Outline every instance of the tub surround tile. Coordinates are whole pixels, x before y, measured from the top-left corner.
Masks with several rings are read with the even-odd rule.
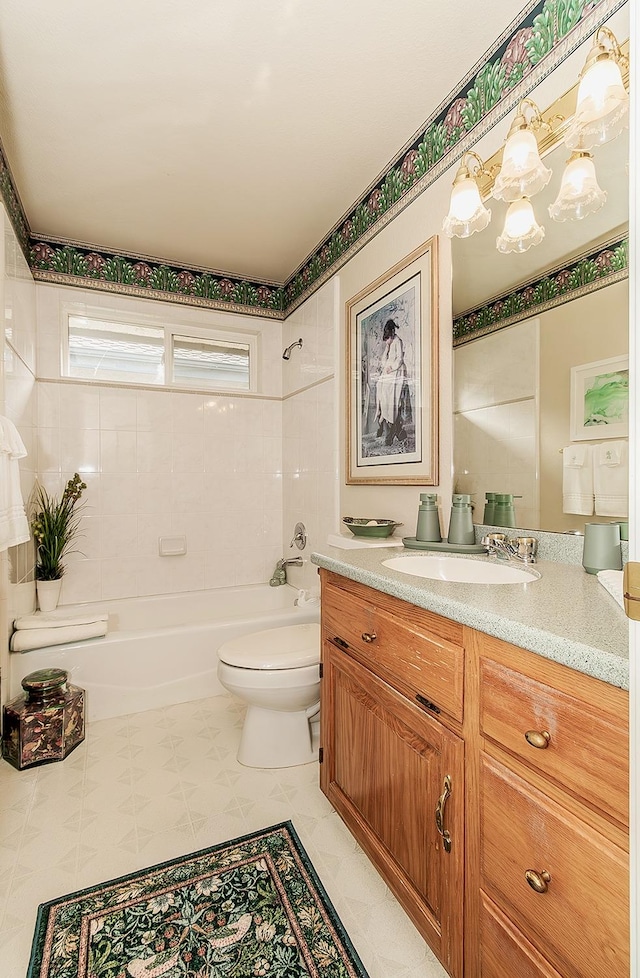
[[[133,390],[120,390],[105,388],[101,388],[99,392],[99,425],[102,430],[128,430],[133,431],[137,430],[137,392]]]
[[[114,474],[119,473],[135,473],[137,469],[137,437],[135,432],[105,430],[100,433],[101,439],[100,443],[101,453],[101,471]]]

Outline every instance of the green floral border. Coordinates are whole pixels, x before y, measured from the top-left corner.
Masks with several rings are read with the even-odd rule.
[[[526,284],[511,292],[494,298],[453,320],[453,343],[454,347],[564,303],[628,277],[628,262],[629,240],[626,234],[590,253],[577,258],[572,262],[547,271],[543,276]]]
[[[247,974],[287,978],[295,974],[331,978],[367,978],[367,974],[290,821],[256,832],[45,903],[39,908],[27,978],[75,978],[79,973],[111,978],[127,975]]]
[[[19,240],[36,279],[211,307],[284,319],[434,179],[460,156],[468,144],[497,122],[523,87],[528,91],[588,35],[629,0],[531,0],[482,59],[437,110],[411,143],[404,147],[376,181],[284,284],[248,280],[201,268],[184,268],[155,259],[109,251],[59,239],[38,238],[32,235],[4,153],[0,144],[0,191]]]

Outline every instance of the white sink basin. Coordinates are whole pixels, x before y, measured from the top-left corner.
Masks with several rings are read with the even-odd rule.
[[[494,584],[520,584],[534,581],[540,578],[540,573],[530,568],[519,567],[507,562],[476,560],[459,557],[452,557],[440,554],[418,554],[391,558],[383,561],[383,566],[399,572],[419,577],[459,583]]]

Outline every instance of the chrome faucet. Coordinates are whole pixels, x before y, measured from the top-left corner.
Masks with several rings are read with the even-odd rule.
[[[537,546],[537,539],[532,537],[517,537],[509,541],[504,533],[491,533],[482,538],[482,545],[487,547],[488,553],[502,559],[512,559],[520,561],[526,564],[532,564],[536,562],[535,554]]]
[[[272,587],[283,585],[287,583],[286,567],[290,565],[299,566],[303,566],[303,559],[300,557],[296,557],[292,558],[282,558],[277,561],[275,569],[269,583]]]

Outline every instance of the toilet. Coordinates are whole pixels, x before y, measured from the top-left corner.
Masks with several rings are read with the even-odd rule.
[[[248,704],[237,759],[244,766],[263,768],[289,767],[308,763],[317,759],[317,723],[320,701],[320,624],[306,623],[254,632],[224,643],[218,650],[218,678],[226,689]]]

